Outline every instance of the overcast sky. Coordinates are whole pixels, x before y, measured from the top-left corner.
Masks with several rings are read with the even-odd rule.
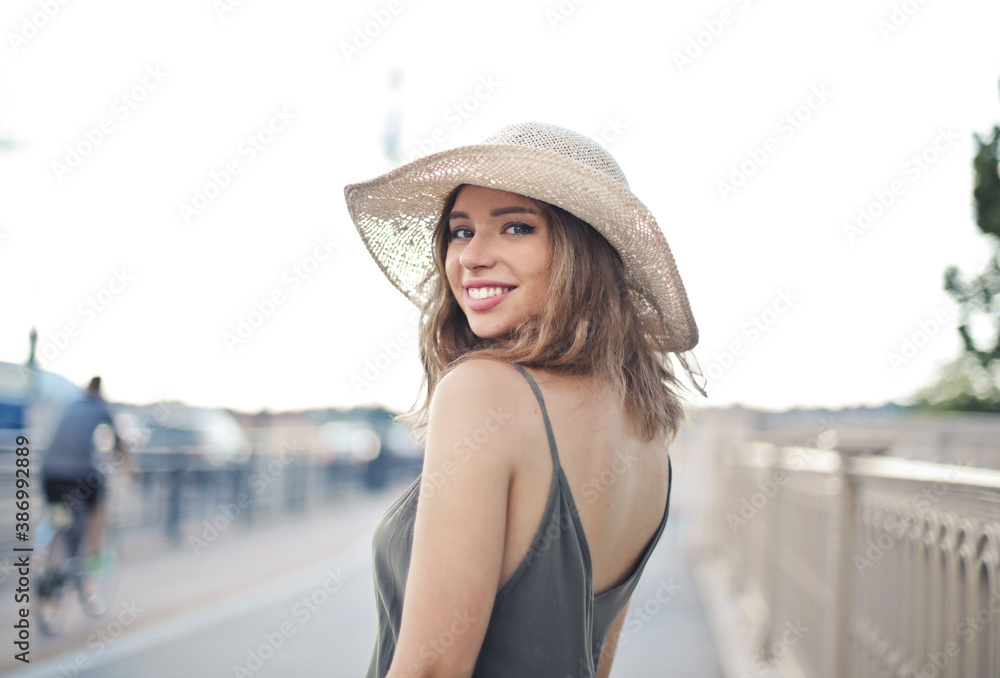
[[[0,154],[0,361],[23,362],[34,326],[44,366],[80,384],[101,373],[110,400],[144,403],[166,398],[251,411],[377,403],[404,409],[417,397],[420,377],[413,308],[384,278],[361,244],[343,202],[343,186],[392,169],[383,145],[388,118],[398,111],[403,159],[482,140],[508,123],[538,119],[602,139],[664,230],[687,289],[702,339],[695,352],[709,380],[707,405],[742,404],[761,407],[876,405],[911,394],[960,352],[954,305],[941,286],[949,264],[978,273],[990,250],[972,221],[972,132],[987,133],[1000,118],[997,2],[762,2],[660,3],[596,0],[490,4],[428,0],[345,3],[201,0],[151,4],[109,0],[66,4],[9,0],[0,11],[0,136],[17,143]],[[902,354],[907,340],[921,344],[909,358]]]

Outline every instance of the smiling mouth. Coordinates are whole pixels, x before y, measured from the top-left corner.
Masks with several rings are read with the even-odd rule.
[[[503,294],[512,290],[516,287],[472,287],[467,289],[468,294],[470,298],[479,300],[486,299]]]

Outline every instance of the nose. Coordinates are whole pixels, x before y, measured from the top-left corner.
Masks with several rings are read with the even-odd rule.
[[[466,244],[459,259],[460,264],[468,270],[473,270],[480,267],[492,267],[495,263],[495,253],[489,239],[488,235],[480,228]]]

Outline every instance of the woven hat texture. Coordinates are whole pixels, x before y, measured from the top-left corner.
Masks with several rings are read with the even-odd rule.
[[[670,352],[686,352],[698,343],[698,330],[668,243],[652,214],[632,192],[618,163],[600,144],[576,132],[543,123],[523,123],[507,126],[481,144],[454,148],[418,159],[374,179],[345,187],[348,210],[367,248],[387,278],[413,303],[421,308],[427,300],[434,274],[432,236],[447,195],[459,184],[471,184],[516,193],[560,207],[593,226],[616,248],[624,263],[629,290],[641,313]]]

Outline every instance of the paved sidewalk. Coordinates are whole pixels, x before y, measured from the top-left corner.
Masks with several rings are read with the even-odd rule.
[[[237,667],[245,667],[256,678],[271,676],[363,676],[374,642],[375,618],[370,553],[374,522],[410,483],[400,481],[378,495],[361,492],[324,511],[245,531],[237,521],[196,555],[189,542],[177,550],[160,549],[128,554],[117,604],[100,621],[87,618],[78,612],[67,619],[67,635],[49,640],[33,630],[30,667],[19,670],[11,655],[0,657],[0,672],[23,678],[72,676],[193,678],[244,675]],[[613,673],[614,678],[639,677],[717,678],[722,675],[689,571],[682,558],[677,536],[684,516],[672,515],[633,597]]]

